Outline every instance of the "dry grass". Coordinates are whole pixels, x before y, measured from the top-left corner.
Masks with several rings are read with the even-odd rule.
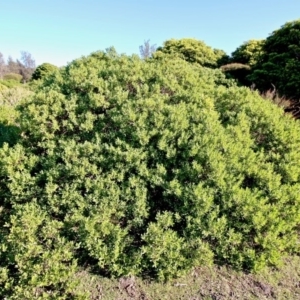
[[[300,299],[300,257],[294,256],[285,259],[284,265],[280,270],[272,269],[268,269],[257,275],[238,272],[226,267],[201,267],[197,268],[187,276],[181,278],[164,284],[156,282],[152,282],[133,277],[125,277],[118,279],[110,279],[90,274],[86,270],[77,274],[81,284],[77,287],[83,290],[88,291],[91,296],[87,299],[98,300],[125,300],[129,299],[142,300],[200,300],[214,300],[271,299],[284,299],[293,300]]]
[[[275,104],[285,109],[286,108],[290,107],[293,103],[292,101],[283,96],[283,97],[278,96],[275,91],[270,89],[270,90],[267,91],[263,93],[261,93],[261,97],[267,100],[269,100]]]
[[[220,67],[221,70],[225,72],[236,70],[244,69],[245,70],[249,70],[252,68],[248,65],[239,63],[229,63],[231,64],[227,64]]]
[[[273,103],[284,109],[285,113],[289,114],[291,116],[296,119],[300,119],[300,102],[299,100],[295,100],[289,99],[284,96],[279,96],[276,92],[276,90],[275,85],[273,90],[271,89],[265,92],[260,94],[261,97],[272,102]]]

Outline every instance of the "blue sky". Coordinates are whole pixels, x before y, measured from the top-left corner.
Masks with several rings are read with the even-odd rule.
[[[195,0],[187,0],[183,1],[175,0],[98,0],[0,0],[0,50],[6,58],[10,55],[15,59],[20,57],[20,51],[29,51],[35,59],[37,65],[46,62],[61,66],[74,59],[98,50],[103,50],[111,46],[115,47],[119,53],[139,53],[139,46],[146,40],[150,39],[150,43],[159,46],[167,39],[189,37],[201,40],[211,47],[223,49],[229,54],[245,41],[252,39],[259,39],[266,38],[272,31],[277,29],[285,23],[300,18],[300,0],[254,0],[250,1],[236,0],[211,0],[207,1]]]

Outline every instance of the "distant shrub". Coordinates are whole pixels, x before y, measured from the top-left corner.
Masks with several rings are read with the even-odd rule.
[[[6,81],[10,81],[8,80],[19,82],[21,82],[22,78],[22,75],[14,73],[11,73],[3,75],[3,80]]]
[[[4,143],[8,143],[10,145],[14,145],[18,141],[20,130],[16,124],[15,123],[17,115],[17,113],[14,109],[14,108],[2,105],[0,105],[0,147],[2,147]]]
[[[230,78],[237,80],[237,82],[241,85],[248,86],[251,84],[247,78],[247,77],[251,72],[251,67],[248,65],[243,64],[239,63],[229,63],[231,64],[222,65],[220,69]]]
[[[2,85],[8,88],[12,88],[17,86],[21,86],[22,84],[21,82],[13,80],[9,79],[11,80],[2,80],[0,81],[1,85]]]
[[[32,93],[32,92],[26,88],[25,88],[21,86],[15,86],[15,87],[3,89],[4,90],[0,90],[0,105],[5,105],[14,106],[24,99],[33,94]]]
[[[13,145],[17,142],[19,138],[20,130],[17,124],[16,125],[16,121],[18,114],[16,110],[15,111],[15,106],[23,100],[32,94],[31,92],[24,88],[20,87],[15,87],[13,88],[6,88],[2,90],[0,88],[0,147],[2,147],[4,143],[8,143],[9,145]]]

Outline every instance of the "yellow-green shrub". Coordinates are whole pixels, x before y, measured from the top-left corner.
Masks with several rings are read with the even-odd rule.
[[[298,230],[300,222],[300,148],[299,124],[284,115],[282,110],[245,88],[240,88],[225,79],[221,71],[203,68],[176,58],[172,59],[163,56],[159,59],[144,61],[136,57],[119,56],[115,53],[99,52],[73,62],[58,73],[46,79],[31,99],[19,106],[22,140],[12,148],[5,146],[0,150],[1,240],[0,263],[7,277],[13,277],[15,286],[27,291],[29,282],[22,279],[23,272],[30,274],[44,262],[43,253],[55,253],[64,246],[70,254],[65,261],[60,254],[57,259],[57,270],[67,270],[66,265],[89,265],[103,274],[115,275],[148,273],[163,280],[177,276],[200,264],[225,263],[241,269],[258,270],[267,265],[277,265],[284,254],[299,250]],[[37,281],[36,285],[58,291],[68,290],[68,280],[63,276],[60,283],[58,271],[53,278]],[[19,253],[23,249],[25,236],[33,248],[24,258],[22,268],[18,265]],[[26,231],[13,235],[21,225],[19,220],[24,213]],[[32,255],[35,243],[43,250],[37,256]],[[43,237],[38,232],[51,231],[52,226],[54,234]],[[15,293],[8,286],[6,292]],[[30,209],[37,212],[29,215]]]

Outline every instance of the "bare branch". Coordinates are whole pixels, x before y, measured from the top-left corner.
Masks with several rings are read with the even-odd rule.
[[[152,55],[156,50],[156,45],[154,44],[155,45],[150,45],[150,40],[144,41],[144,44],[139,47],[141,57],[143,58],[141,59],[145,59],[151,57]]]

